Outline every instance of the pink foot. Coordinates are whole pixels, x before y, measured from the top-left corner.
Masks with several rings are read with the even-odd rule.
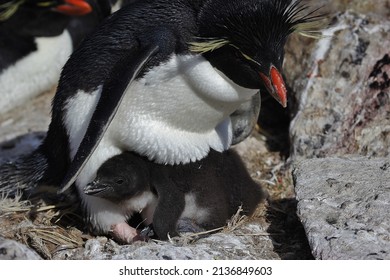
[[[139,235],[139,231],[136,229],[127,224],[126,222],[122,222],[122,223],[115,224],[111,226],[111,230],[110,233],[113,238],[118,242],[126,244],[129,244],[135,241],[139,240],[143,240],[143,238]]]

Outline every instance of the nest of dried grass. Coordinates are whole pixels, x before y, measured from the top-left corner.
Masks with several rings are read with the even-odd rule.
[[[15,240],[34,249],[45,259],[52,259],[53,254],[59,250],[77,248],[83,246],[86,239],[82,232],[74,225],[80,224],[82,220],[78,213],[77,207],[69,205],[60,204],[54,205],[46,205],[44,202],[32,203],[26,200],[22,200],[20,195],[14,198],[10,198],[4,195],[0,199],[0,222],[2,226],[0,229],[0,234],[3,238]],[[64,226],[64,224],[72,225],[74,226]]]

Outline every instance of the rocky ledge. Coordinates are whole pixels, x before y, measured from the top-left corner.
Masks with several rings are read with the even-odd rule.
[[[331,27],[325,30],[322,37],[313,48],[312,55],[306,62],[310,70],[305,78],[293,82],[297,100],[297,110],[290,126],[291,153],[290,160],[295,168],[293,173],[298,204],[297,212],[304,226],[314,257],[318,259],[390,259],[390,171],[389,167],[390,133],[390,22],[378,16],[357,14],[353,12],[337,14],[333,20]]]

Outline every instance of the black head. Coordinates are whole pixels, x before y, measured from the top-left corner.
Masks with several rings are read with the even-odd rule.
[[[203,6],[199,15],[199,37],[191,47],[192,51],[203,53],[213,66],[220,70],[232,80],[243,87],[258,89],[264,84],[270,92],[273,97],[285,107],[287,102],[285,85],[281,73],[284,56],[284,46],[289,35],[296,30],[303,24],[316,20],[316,16],[312,16],[312,12],[306,12],[307,8],[301,5],[300,1],[282,0],[208,0]]]
[[[84,194],[91,195],[107,199],[116,202],[133,197],[149,189],[148,176],[149,178],[147,167],[141,158],[130,153],[126,152],[111,158],[102,164],[102,166],[98,169],[96,178],[84,188]]]
[[[0,0],[0,32],[12,35],[14,33],[26,37],[43,37],[48,36],[48,37],[60,35],[68,25],[73,16],[81,16],[90,13],[92,9],[91,5],[85,0]]]

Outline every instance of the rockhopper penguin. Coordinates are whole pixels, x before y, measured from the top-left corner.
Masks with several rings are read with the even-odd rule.
[[[185,230],[195,232],[215,229],[225,225],[228,219],[232,217],[242,205],[242,214],[251,215],[265,196],[260,186],[252,180],[240,158],[232,149],[221,153],[211,150],[207,157],[199,161],[183,165],[161,165],[151,162],[145,158],[130,152],[125,152],[109,159],[99,168],[95,179],[83,189],[86,194],[106,199],[122,207],[124,220],[128,219],[136,211],[141,213],[145,225],[153,224],[153,229],[159,238],[165,240],[178,234],[181,222],[193,221],[194,227]],[[139,233],[125,222],[122,223],[111,225],[111,232],[115,239],[123,243],[128,243],[135,239],[139,239]]]
[[[286,90],[281,73],[284,46],[288,35],[316,18],[299,1],[281,0],[144,0],[125,7],[108,17],[93,34],[83,41],[64,66],[52,107],[52,118],[47,135],[40,147],[29,156],[1,167],[2,174],[0,184],[4,191],[14,190],[16,184],[20,190],[33,190],[37,184],[60,184],[63,191],[74,182],[79,191],[86,214],[95,232],[107,233],[112,225],[123,222],[122,209],[117,205],[101,198],[85,195],[83,189],[96,175],[97,169],[108,159],[125,151],[132,151],[160,164],[184,164],[205,158],[211,149],[220,152],[229,149],[232,139],[232,130],[230,116],[241,104],[253,98],[264,83],[272,96],[286,107]]]

